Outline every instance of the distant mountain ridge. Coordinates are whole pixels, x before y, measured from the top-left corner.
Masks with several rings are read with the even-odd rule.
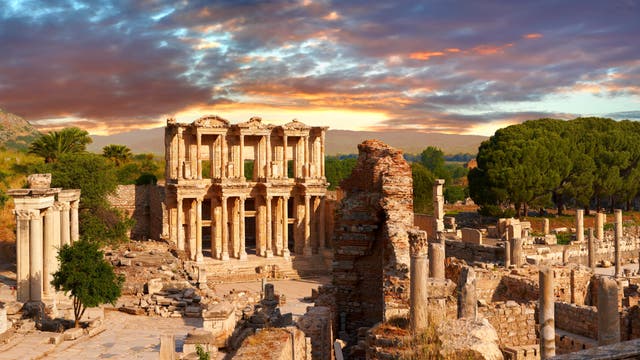
[[[0,108],[0,145],[8,149],[25,150],[34,139],[35,139],[42,134],[26,120],[14,114],[8,112]]]
[[[357,145],[368,139],[378,139],[394,147],[402,149],[406,153],[417,154],[429,146],[438,147],[446,154],[469,153],[473,154],[477,153],[480,143],[488,138],[484,136],[435,133],[427,133],[412,131],[398,131],[384,132],[337,130],[327,130],[325,149],[327,155],[348,154],[354,154],[358,153]],[[88,146],[89,151],[101,152],[103,147],[112,144],[119,144],[126,145],[135,153],[151,153],[159,155],[164,154],[164,127],[144,129],[105,136],[92,135],[93,143]]]

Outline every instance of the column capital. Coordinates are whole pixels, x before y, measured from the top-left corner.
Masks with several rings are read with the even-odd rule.
[[[18,220],[29,220],[31,219],[31,215],[29,210],[21,209],[19,210],[13,210],[13,212]]]
[[[408,232],[409,237],[410,251],[410,255],[416,257],[426,256],[428,252],[428,248],[427,233],[426,231],[414,229],[410,229]]]
[[[44,210],[44,215],[47,216],[51,215],[55,212],[59,210],[57,208],[54,204],[54,206],[49,207]]]
[[[70,208],[75,210],[79,208],[79,206],[78,201],[74,201],[69,203]]]
[[[69,203],[67,202],[58,202],[58,206],[60,211],[69,211],[70,209],[71,208]]]

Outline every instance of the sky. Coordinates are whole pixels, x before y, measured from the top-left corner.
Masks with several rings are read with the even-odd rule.
[[[0,6],[0,108],[23,117],[44,131],[74,125],[98,135],[163,126],[169,116],[186,123],[206,114],[216,114],[235,123],[260,115],[267,123],[282,124],[295,118],[307,124],[329,126],[333,129],[387,131],[396,130],[491,135],[500,127],[542,117],[569,119],[580,116],[602,116],[640,121],[640,0],[516,1],[511,0],[355,1],[171,1],[152,0],[58,1],[3,0]]]

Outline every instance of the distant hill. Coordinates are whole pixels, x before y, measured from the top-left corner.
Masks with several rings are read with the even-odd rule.
[[[403,149],[406,153],[417,154],[429,146],[439,147],[445,154],[470,153],[475,154],[481,142],[487,139],[487,137],[474,135],[462,135],[435,133],[425,133],[413,131],[403,131],[383,132],[363,131],[329,130],[326,136],[326,154],[330,155],[358,153],[357,145],[366,139],[378,139],[394,147]],[[89,151],[101,152],[103,147],[110,144],[119,144],[126,145],[135,153],[145,153],[164,154],[164,127],[139,130],[105,136],[92,136],[94,142],[88,146]]]
[[[42,134],[32,126],[29,122],[18,116],[0,109],[0,144],[8,149],[25,150],[34,139]]]

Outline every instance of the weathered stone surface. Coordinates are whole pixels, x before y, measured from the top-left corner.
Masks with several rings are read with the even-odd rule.
[[[70,341],[75,340],[84,335],[84,330],[81,328],[70,328],[64,332],[64,340],[66,341]]]
[[[438,326],[437,331],[437,335],[441,343],[440,355],[446,358],[480,359],[487,360],[494,360],[503,359],[503,356],[498,345],[499,341],[496,331],[486,319],[478,321],[471,319],[458,319],[445,322]]]
[[[482,244],[483,239],[482,236],[482,232],[477,229],[466,228],[462,228],[464,229],[461,229],[462,239],[463,242],[477,244]]]

